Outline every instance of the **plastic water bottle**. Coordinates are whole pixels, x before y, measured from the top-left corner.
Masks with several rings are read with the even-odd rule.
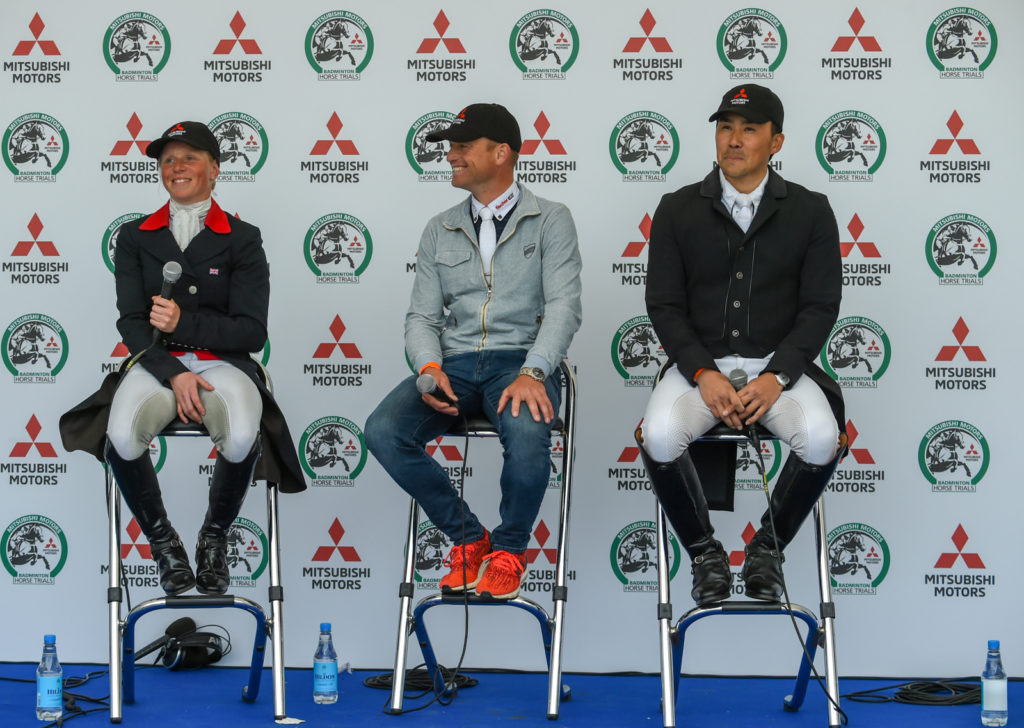
[[[57,658],[55,635],[47,634],[44,638],[43,652],[37,673],[36,717],[42,721],[53,721],[59,719],[63,712],[63,685],[62,668]]]
[[[989,640],[987,658],[985,668],[982,674],[982,700],[981,723],[986,726],[1006,726],[1008,719],[1007,686],[1007,678],[1001,662],[1000,645],[999,640]]]
[[[320,631],[319,642],[314,657],[313,688],[313,699],[316,704],[332,704],[337,702],[338,696],[338,674],[337,655],[333,643],[331,631],[331,623],[325,622],[320,624]]]

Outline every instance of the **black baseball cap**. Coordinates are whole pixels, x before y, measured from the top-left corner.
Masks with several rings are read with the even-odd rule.
[[[781,130],[783,126],[784,112],[783,105],[779,97],[768,88],[755,84],[747,84],[733,87],[723,95],[721,103],[717,111],[709,117],[709,121],[716,121],[723,116],[733,113],[755,123],[774,122]]]
[[[427,135],[427,140],[433,142],[445,140],[463,142],[471,141],[481,138],[486,138],[499,143],[507,143],[514,151],[519,152],[522,145],[521,133],[517,121],[505,107],[499,104],[487,103],[470,104],[460,112],[452,123],[445,129],[433,132]]]
[[[189,121],[182,121],[168,128],[159,139],[150,142],[146,149],[146,155],[152,158],[159,159],[163,149],[170,142],[179,141],[195,148],[209,152],[218,164],[220,160],[220,148],[217,140],[209,128],[201,122]]]

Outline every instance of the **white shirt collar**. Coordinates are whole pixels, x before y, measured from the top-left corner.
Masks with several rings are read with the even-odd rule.
[[[514,208],[520,197],[520,189],[517,182],[513,182],[512,185],[486,207],[490,208],[494,214],[494,218],[498,220],[503,220],[510,210]],[[478,201],[475,197],[471,197],[471,206],[472,216],[474,221],[478,220],[480,215],[480,211],[485,205]]]
[[[721,200],[727,210],[732,211],[736,199],[740,192],[728,181],[720,167],[718,173],[722,188],[722,196]],[[764,177],[759,184],[749,195],[754,208],[755,214],[763,195],[769,176],[767,169]]]

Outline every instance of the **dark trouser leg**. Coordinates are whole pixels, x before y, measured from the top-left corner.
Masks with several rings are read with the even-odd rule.
[[[152,558],[158,565],[161,586],[168,595],[180,594],[195,585],[196,581],[185,550],[176,532],[167,518],[151,457],[147,451],[135,460],[124,460],[108,442],[105,452],[106,461],[112,472],[124,499],[150,544]]]
[[[700,481],[688,450],[671,462],[653,461],[645,449],[638,429],[636,437],[653,489],[677,535],[692,560],[693,586],[691,594],[698,606],[724,600],[731,595],[732,576],[727,555],[720,542],[715,539],[707,504]]]
[[[260,454],[260,447],[257,439],[248,455],[241,462],[231,463],[218,452],[209,497],[209,507],[199,534],[196,553],[197,569],[197,589],[202,593],[222,594],[227,592],[230,578],[227,556],[227,539],[229,530],[241,507],[248,489],[251,485],[253,472]]]
[[[766,510],[761,520],[761,527],[755,534],[746,548],[746,553],[742,574],[745,584],[745,595],[758,600],[777,601],[783,597],[783,578],[781,564],[784,560],[782,551],[795,537],[801,525],[814,506],[834,472],[839,456],[829,463],[822,465],[810,465],[791,453],[779,476],[772,494],[770,509]],[[772,524],[773,520],[775,528],[773,537]]]

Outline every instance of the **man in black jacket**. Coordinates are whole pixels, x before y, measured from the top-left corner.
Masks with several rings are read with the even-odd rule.
[[[831,476],[841,451],[840,432],[845,421],[840,389],[813,363],[838,317],[841,295],[841,262],[836,221],[825,196],[786,181],[768,167],[769,159],[783,147],[783,104],[768,88],[750,84],[730,89],[709,121],[716,123],[717,166],[704,180],[663,196],[655,214],[650,237],[646,305],[656,332],[672,364],[653,392],[637,437],[656,494],[693,562],[693,597],[700,606],[729,597],[733,580],[726,552],[715,538],[700,477],[688,446],[720,420],[739,431],[759,421],[792,448],[759,529],[747,547],[742,574],[748,596],[773,602],[782,596],[781,550],[791,541]]]

